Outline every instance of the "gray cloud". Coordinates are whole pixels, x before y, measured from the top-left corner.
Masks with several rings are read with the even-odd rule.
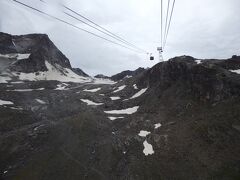
[[[99,73],[110,75],[126,69],[135,69],[139,67],[150,67],[158,61],[150,62],[147,56],[135,53],[104,41],[61,23],[41,15],[18,5],[10,0],[1,0],[0,5],[0,31],[15,34],[40,33],[47,33],[52,40],[66,56],[70,59],[73,66],[81,68],[91,75]],[[233,54],[239,54],[240,40],[240,14],[239,10],[240,4],[240,0],[200,0],[196,1],[188,0],[176,0],[175,10],[166,48],[164,54],[165,59],[175,56],[186,54],[201,58],[225,58],[229,57]],[[160,0],[99,0],[89,1],[69,0],[62,1],[56,0],[52,0],[50,6],[46,6],[37,0],[21,0],[21,1],[65,19],[79,26],[97,33],[97,32],[62,14],[61,9],[57,4],[61,2],[80,12],[91,19],[119,35],[139,46],[152,52],[157,57],[156,47],[159,46],[160,32]]]

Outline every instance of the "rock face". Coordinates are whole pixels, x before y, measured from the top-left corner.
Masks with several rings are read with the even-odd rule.
[[[102,74],[97,74],[99,75],[93,76],[96,78],[105,79],[109,79],[111,78]]]
[[[114,81],[118,81],[123,79],[123,78],[137,75],[143,72],[144,71],[146,70],[143,68],[139,68],[134,71],[129,71],[131,70],[124,71],[115,75],[111,76],[110,78]]]
[[[73,72],[74,72],[80,76],[87,77],[89,77],[89,75],[84,72],[84,71],[79,68],[72,68]]]
[[[20,61],[15,62],[10,68],[11,71],[15,71],[20,72],[29,73],[41,71],[46,71],[48,70],[45,63],[46,59],[51,65],[55,66],[58,65],[64,68],[72,69],[71,65],[69,61],[65,55],[54,45],[47,35],[43,34],[31,34],[27,35],[15,36],[8,34],[4,33],[0,33],[0,54],[10,54],[14,53],[23,54],[29,54],[29,57]],[[75,71],[86,76],[88,76],[79,69],[75,69]]]

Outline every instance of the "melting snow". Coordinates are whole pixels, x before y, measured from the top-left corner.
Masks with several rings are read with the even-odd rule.
[[[123,119],[125,117],[107,117],[112,121],[113,121],[117,119]]]
[[[46,104],[46,102],[44,102],[44,101],[39,99],[35,99],[38,103],[42,104]]]
[[[202,62],[202,60],[195,60],[197,64],[201,64]]]
[[[6,90],[9,91],[21,92],[25,92],[38,91],[45,90],[45,88],[40,88],[36,89],[20,89],[10,90]]]
[[[117,110],[105,111],[104,112],[108,114],[131,114],[136,113],[139,107],[140,106],[134,106],[136,107],[121,110]]]
[[[146,92],[148,88],[144,88],[146,89],[143,89],[138,92],[129,99],[133,99],[136,98],[140,96]]]
[[[113,85],[111,84],[115,84],[117,83],[109,79],[98,78],[94,78],[93,81],[94,82],[90,84],[108,84]]]
[[[240,74],[240,69],[236,70],[229,70],[234,73]]]
[[[1,100],[0,98],[0,106],[3,105],[13,105],[14,103],[10,101]]]
[[[10,77],[2,76],[0,76],[0,83],[9,83],[7,82],[11,80],[11,78]]]
[[[14,81],[16,82],[11,82],[11,84],[21,84],[25,82],[22,81]]]
[[[145,155],[146,156],[154,154],[154,151],[152,145],[147,142],[147,141],[146,139],[143,143],[144,148],[143,152]]]
[[[28,59],[30,55],[31,54],[19,54],[14,53],[10,54],[0,54],[0,57],[12,59],[22,60],[23,59]]]
[[[118,100],[122,98],[118,97],[110,97],[112,101],[113,100]]]
[[[158,123],[154,125],[154,128],[157,129],[161,127],[161,125],[162,124]]]
[[[102,103],[96,103],[90,100],[86,99],[81,99],[81,101],[87,103],[87,105],[93,105],[98,106],[104,104]]]
[[[127,86],[125,85],[118,87],[118,90],[117,88],[114,92],[113,90],[114,93],[118,92],[122,90]]]
[[[89,89],[91,90],[85,89],[82,91],[89,92],[96,92],[102,89],[100,88],[97,88],[93,89]]]
[[[18,73],[14,72],[12,73],[13,75],[18,77],[21,80],[35,81],[42,80],[54,80],[64,82],[68,82],[85,83],[90,82],[93,80],[90,78],[88,78],[80,76],[76,74],[70,69],[61,67],[60,65],[56,65],[54,66],[47,61],[45,61],[45,64],[48,70],[46,71],[42,71],[35,73]]]
[[[58,84],[56,89],[54,90],[69,90],[65,87],[69,86],[69,84],[63,83],[62,84]]]
[[[142,137],[145,137],[151,133],[152,132],[145,131],[143,130],[142,129],[138,135]]]
[[[131,78],[133,77],[128,75],[123,78]]]
[[[19,107],[10,107],[10,109],[17,110],[23,110],[23,108]]]
[[[138,89],[137,85],[135,83],[133,86],[134,89]]]

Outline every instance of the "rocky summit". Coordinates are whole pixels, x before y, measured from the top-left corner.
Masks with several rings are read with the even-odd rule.
[[[0,84],[0,179],[22,179],[51,180],[55,179],[116,180],[179,180],[200,180],[204,179],[225,180],[240,179],[240,56],[235,56],[225,60],[201,60],[188,56],[181,56],[157,64],[152,68],[133,71],[126,71],[108,79],[103,75],[93,78],[72,68],[69,61],[56,47],[46,35],[35,35],[14,36],[0,33],[0,61],[1,65]]]

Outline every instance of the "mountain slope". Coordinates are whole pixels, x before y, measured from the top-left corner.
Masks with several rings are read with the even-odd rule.
[[[189,56],[181,56],[156,64],[153,68],[130,74],[122,73],[117,79],[122,80],[114,84],[100,84],[84,82],[80,83],[52,81],[34,81],[16,82],[8,81],[0,84],[0,154],[5,155],[0,157],[0,179],[7,179],[87,179],[91,180],[98,179],[108,180],[116,179],[123,180],[127,179],[138,180],[153,179],[151,180],[194,179],[199,180],[206,179],[223,180],[240,178],[240,89],[240,57],[236,56],[226,60],[198,60]],[[45,65],[50,72],[70,69],[58,66],[47,61]],[[14,51],[9,40],[9,44],[4,51]],[[43,75],[39,70],[41,77],[53,77],[52,73]],[[28,74],[19,72],[18,77]],[[29,53],[27,50],[21,53]]]

